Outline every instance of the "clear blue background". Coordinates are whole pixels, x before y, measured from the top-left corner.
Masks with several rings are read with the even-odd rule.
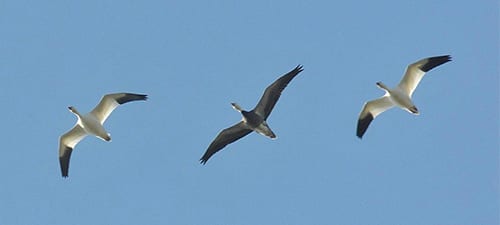
[[[0,77],[1,118],[0,171],[0,224],[321,224],[499,224],[499,2],[494,0],[474,1],[443,0],[399,1],[128,1],[103,0],[95,1],[8,1],[0,1]],[[257,134],[252,134],[226,147],[203,166],[197,161],[220,130],[237,122],[242,117],[228,104],[234,101],[248,109],[253,108],[265,88],[278,77],[294,68],[298,64],[304,65],[304,71],[289,84],[268,121],[279,138],[273,141]],[[374,83],[380,80],[393,87],[398,83],[407,65],[422,58],[451,53],[453,61],[434,69],[426,75],[414,95],[414,102],[422,113],[417,117],[398,109],[392,109],[375,119],[362,141],[355,136],[357,117],[364,102],[383,95]],[[73,105],[83,112],[90,111],[104,94],[123,91],[149,94],[149,101],[129,103],[118,108],[104,125],[114,138],[110,144],[93,137],[84,139],[73,152],[69,179],[61,178],[58,159],[58,137],[71,128],[77,119],[65,107]]]

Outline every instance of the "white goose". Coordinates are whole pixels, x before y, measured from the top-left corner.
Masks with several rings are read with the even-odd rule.
[[[365,103],[363,108],[359,116],[357,127],[357,136],[361,138],[374,118],[385,111],[395,106],[397,106],[413,114],[417,115],[419,114],[418,110],[413,103],[411,99],[413,93],[419,83],[425,74],[427,72],[434,68],[447,62],[451,61],[451,57],[448,55],[442,55],[444,56],[439,56],[422,59],[408,66],[404,76],[396,88],[390,89],[380,81],[375,84],[386,92],[383,97]]]
[[[147,99],[147,95],[127,93],[115,93],[103,96],[98,105],[90,112],[84,115],[80,114],[73,105],[67,108],[77,116],[78,120],[74,127],[69,131],[60,137],[59,154],[59,158],[62,176],[67,178],[68,174],[70,157],[73,149],[82,139],[88,135],[92,135],[107,141],[112,140],[109,134],[102,125],[116,107],[120,105],[128,102]]]

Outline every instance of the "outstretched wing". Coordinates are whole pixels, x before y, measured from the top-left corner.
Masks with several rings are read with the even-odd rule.
[[[412,94],[425,74],[427,72],[434,68],[447,62],[451,61],[451,58],[448,54],[443,56],[439,56],[426,58],[418,61],[408,66],[404,76],[398,85],[399,88],[409,94],[411,98]]]
[[[116,93],[112,94],[104,95],[99,103],[91,112],[96,118],[98,118],[102,125],[105,121],[115,108],[120,105],[128,102],[140,100],[145,100],[147,99],[147,95],[140,94],[126,93]]]
[[[281,77],[269,86],[266,89],[264,93],[254,110],[256,113],[267,119],[273,109],[281,94],[284,89],[293,78],[303,70],[301,65],[299,65],[291,71]]]
[[[204,155],[200,158],[200,163],[205,164],[211,156],[222,149],[227,145],[247,135],[253,131],[246,127],[243,121],[242,121],[234,125],[221,131],[214,140],[209,146]]]
[[[68,174],[70,158],[73,148],[87,135],[86,133],[80,125],[76,124],[70,131],[64,134],[60,137],[59,150],[59,159],[61,170],[62,176],[64,177],[68,177]]]
[[[393,107],[394,105],[389,98],[389,96],[384,96],[380,98],[375,100],[370,101],[364,104],[364,106],[359,116],[357,127],[357,136],[361,139],[373,119],[383,112]]]

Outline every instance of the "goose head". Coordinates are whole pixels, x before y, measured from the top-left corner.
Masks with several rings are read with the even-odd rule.
[[[241,113],[243,110],[237,103],[231,103],[231,104],[233,108],[234,109]]]
[[[379,88],[388,92],[389,92],[389,88],[384,84],[381,82],[376,82],[377,87],[379,87]]]
[[[74,106],[70,106],[68,107],[69,111],[78,116],[80,116],[80,114]]]

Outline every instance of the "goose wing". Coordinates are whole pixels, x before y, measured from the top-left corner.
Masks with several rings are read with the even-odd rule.
[[[70,158],[73,148],[87,135],[83,128],[80,125],[76,124],[71,130],[64,134],[60,137],[59,150],[59,158],[62,176],[64,177],[68,177],[68,174]]]
[[[301,65],[299,65],[291,71],[281,77],[269,86],[265,90],[263,95],[258,103],[254,109],[256,113],[267,119],[276,103],[280,97],[281,93],[291,80],[298,74],[303,70]]]
[[[409,94],[411,98],[412,94],[425,74],[427,72],[434,68],[447,62],[451,61],[451,57],[448,55],[442,55],[444,56],[439,56],[422,59],[414,63],[409,65],[407,68],[404,76],[398,85],[399,88]]]
[[[210,145],[200,160],[200,163],[205,164],[211,156],[223,148],[227,145],[247,135],[253,131],[247,128],[244,122],[242,121],[234,125],[221,131]]]
[[[90,113],[96,117],[101,123],[105,123],[104,122],[116,107],[122,104],[127,103],[133,101],[141,100],[145,100],[147,99],[147,95],[140,94],[126,93],[116,93],[112,94],[108,94],[102,97],[101,101],[99,103]]]
[[[390,99],[388,95],[382,97],[368,102],[364,104],[364,106],[359,116],[357,127],[357,135],[360,139],[363,136],[373,119],[383,112],[393,107],[394,105]]]

